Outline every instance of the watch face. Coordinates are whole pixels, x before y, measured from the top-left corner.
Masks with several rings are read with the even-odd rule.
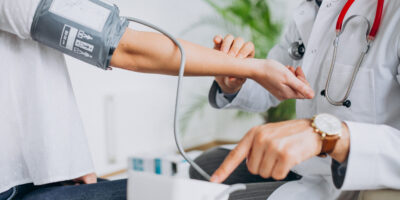
[[[315,117],[314,122],[315,126],[321,131],[331,136],[340,135],[342,127],[342,123],[339,119],[332,115],[328,114],[320,114]]]

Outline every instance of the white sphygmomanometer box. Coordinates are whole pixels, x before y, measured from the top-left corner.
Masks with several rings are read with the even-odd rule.
[[[172,152],[173,153],[162,154],[158,153],[142,154],[131,156],[128,161],[128,166],[129,170],[140,172],[145,172],[157,174],[159,175],[189,178],[189,170],[190,166],[188,162],[179,154]],[[199,156],[203,152],[199,151],[192,151],[187,154],[189,158],[194,159]]]
[[[152,200],[156,199],[171,200],[215,200],[218,196],[218,200],[225,200],[229,197],[220,197],[219,195],[223,193],[229,187],[225,185],[212,183],[204,181],[191,180],[188,173],[190,165],[186,162],[182,156],[174,153],[163,155],[145,154],[133,156],[129,159],[128,178],[128,200]],[[188,157],[195,159],[201,152],[193,151],[188,153]]]
[[[228,200],[228,195],[222,197],[218,196],[230,187],[226,185],[212,183],[204,181],[192,180],[186,178],[166,176],[162,175],[158,175],[153,173],[143,172],[138,172],[133,170],[129,170],[128,175],[128,200],[153,200],[157,199],[168,200],[216,200],[218,197],[218,200]]]

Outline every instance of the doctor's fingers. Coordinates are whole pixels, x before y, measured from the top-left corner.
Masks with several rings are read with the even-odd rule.
[[[233,35],[229,34],[227,35],[226,35],[222,42],[221,47],[220,51],[221,50],[223,52],[228,54],[229,50],[230,50],[235,38],[234,37]]]
[[[255,54],[255,47],[253,43],[251,42],[246,42],[241,48],[237,54],[237,56],[235,57],[242,58],[254,58]]]
[[[296,69],[294,67],[290,66],[285,66],[294,74],[296,74]]]
[[[211,178],[211,182],[214,182],[221,183],[226,180],[229,176],[242,162],[248,155],[250,151],[253,141],[255,133],[255,132],[257,128],[258,127],[251,129],[241,140],[236,147],[230,152],[221,165],[215,172],[212,176]]]
[[[244,83],[246,80],[247,79],[232,77],[224,77],[225,84],[230,87],[234,88],[241,87]]]
[[[258,129],[256,132],[249,155],[248,155],[246,164],[248,169],[251,174],[255,175],[259,174],[259,171],[262,159],[265,155],[265,147],[268,145],[264,142],[266,141],[268,136],[265,134],[261,134],[265,131],[264,130]]]
[[[237,37],[239,38],[235,38],[228,53],[229,56],[237,57],[240,51],[245,44],[245,42],[243,38]]]
[[[293,89],[289,86],[285,84],[281,84],[281,85],[274,87],[272,90],[268,89],[277,99],[281,101],[291,99],[305,99],[305,97],[300,93],[299,93]]]
[[[308,85],[310,85],[306,78],[302,69],[299,65],[299,67],[295,68],[292,66],[286,66],[295,76],[303,82],[307,84]]]
[[[275,179],[276,180],[282,180],[286,178],[290,171],[293,167],[300,163],[301,158],[295,150],[297,149],[293,148],[290,148],[290,146],[286,147],[281,151],[277,154],[277,159],[271,172],[271,177]],[[299,144],[295,144],[293,145],[297,145]]]
[[[214,49],[220,51],[221,49],[222,44],[223,40],[223,37],[220,35],[216,35],[213,40],[214,44]]]
[[[306,78],[306,77],[301,67],[297,67],[296,71],[295,69],[295,74],[297,78],[298,78],[305,83],[310,86],[310,84]]]
[[[312,99],[313,98],[315,94],[313,90],[310,86],[310,85],[304,82],[295,76],[288,76],[286,84],[291,88],[297,93],[301,94],[304,97],[308,99]]]

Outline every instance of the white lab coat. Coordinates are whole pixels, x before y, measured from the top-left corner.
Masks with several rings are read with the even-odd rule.
[[[43,184],[73,179],[95,171],[79,112],[76,103],[63,54],[39,44],[31,39],[30,34],[31,23],[38,4],[41,0],[0,0],[0,193],[9,189],[14,186],[27,183]]]
[[[333,42],[335,38],[335,28],[337,17],[347,0],[324,0],[319,10],[314,1],[303,1],[293,14],[294,21],[290,24],[280,44],[274,47],[270,53],[269,58],[278,60],[286,65],[302,66],[309,81],[316,94],[315,98],[311,100],[297,100],[297,118],[309,118],[318,113],[330,113],[347,122],[350,130],[351,139],[350,150],[346,175],[344,183],[340,190],[334,186],[330,167],[332,158],[313,158],[298,165],[292,170],[304,176],[302,180],[285,184],[271,195],[270,199],[288,200],[295,199],[319,200],[340,199],[355,199],[354,192],[342,192],[387,188],[400,189],[400,105],[400,83],[399,69],[400,48],[399,44],[400,34],[400,0],[387,0],[384,7],[384,17],[377,37],[363,63],[350,96],[353,105],[349,108],[332,106],[320,93],[324,89],[333,53]],[[330,89],[330,96],[338,100],[343,97],[350,81],[351,73],[360,54],[366,43],[365,38],[366,27],[359,19],[350,23],[340,39],[338,58]],[[217,99],[217,104],[224,108],[237,108],[249,111],[261,112],[280,102],[254,81],[248,80],[231,104],[225,100]],[[346,17],[356,14],[363,15],[373,22],[375,15],[377,0],[357,0],[349,11]],[[288,54],[289,45],[301,38],[304,42],[307,50],[303,60],[296,62],[291,59]]]

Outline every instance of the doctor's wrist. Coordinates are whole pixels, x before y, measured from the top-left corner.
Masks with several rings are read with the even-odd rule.
[[[330,154],[329,154],[332,158],[340,163],[342,163],[346,161],[348,157],[350,149],[350,134],[349,129],[346,123],[343,122],[342,125],[342,132],[341,137],[338,141],[335,147],[333,152]]]

